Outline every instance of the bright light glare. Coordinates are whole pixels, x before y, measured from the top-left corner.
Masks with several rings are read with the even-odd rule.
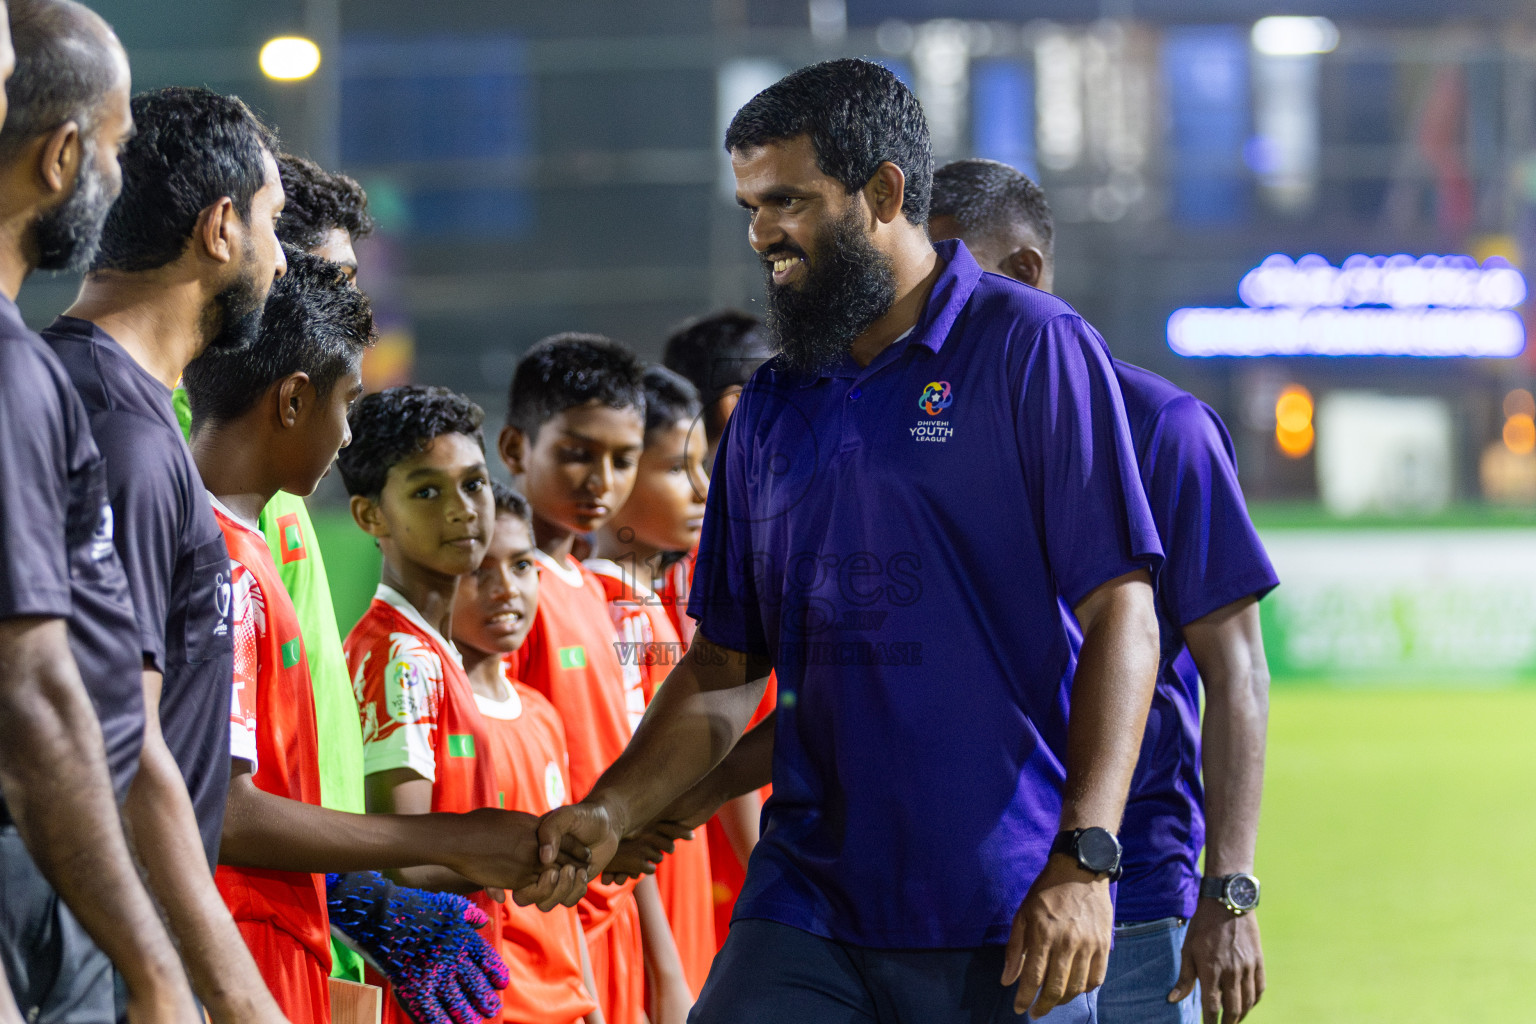
[[[1307,389],[1299,385],[1293,385],[1286,388],[1277,399],[1275,414],[1277,425],[1284,431],[1291,433],[1300,433],[1311,425],[1313,414],[1313,404],[1311,396]]]
[[[1310,424],[1301,430],[1294,432],[1288,431],[1277,425],[1276,430],[1276,441],[1282,453],[1289,458],[1298,459],[1309,453],[1313,446],[1315,439],[1315,430]]]
[[[1189,357],[1328,356],[1497,357],[1517,356],[1525,347],[1524,325],[1519,315],[1509,310],[1340,308],[1299,309],[1195,308],[1175,309],[1167,324],[1167,341],[1174,352]]]
[[[1502,432],[1503,442],[1510,451],[1517,455],[1526,455],[1536,450],[1536,422],[1531,415],[1517,414],[1509,417],[1506,421]]]
[[[1331,20],[1322,17],[1272,16],[1261,19],[1254,24],[1251,35],[1252,46],[1257,52],[1269,56],[1298,56],[1327,53],[1336,49],[1339,39],[1338,29]]]
[[[307,78],[317,70],[321,61],[321,52],[313,41],[302,37],[286,36],[272,39],[262,47],[259,57],[260,68],[269,78],[285,81],[301,80]]]

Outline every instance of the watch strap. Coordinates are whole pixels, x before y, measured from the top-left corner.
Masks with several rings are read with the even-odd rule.
[[[1199,896],[1202,898],[1224,900],[1227,876],[1202,876],[1199,887]]]

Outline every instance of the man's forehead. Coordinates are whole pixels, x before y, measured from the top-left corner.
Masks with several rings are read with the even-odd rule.
[[[731,150],[730,157],[740,187],[760,188],[775,185],[795,184],[810,187],[835,180],[821,170],[817,162],[814,148],[808,135],[800,135],[788,139],[771,141],[760,145],[740,147]]]

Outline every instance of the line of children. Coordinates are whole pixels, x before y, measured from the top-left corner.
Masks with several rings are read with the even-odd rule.
[[[497,442],[501,458],[531,506],[541,584],[539,608],[527,642],[508,658],[512,675],[544,695],[562,715],[570,748],[572,798],[580,798],[623,750],[631,735],[630,710],[644,711],[638,666],[621,664],[605,591],[600,581],[570,554],[577,535],[600,529],[629,498],[644,442],[645,402],[639,361],[626,349],[601,336],[568,334],[551,337],[533,346],[518,363],[510,388],[507,422]],[[600,1003],[609,1024],[634,1024],[647,1012],[654,1024],[681,1024],[693,1002],[654,878],[615,884],[594,881],[579,905]]]

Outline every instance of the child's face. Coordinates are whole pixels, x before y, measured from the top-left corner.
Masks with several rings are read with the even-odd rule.
[[[514,515],[498,513],[489,549],[477,568],[461,578],[454,603],[452,629],[454,641],[472,649],[490,653],[507,653],[519,649],[531,628],[537,608],[538,590],[538,573],[533,554],[533,539],[526,521]]]
[[[351,436],[347,418],[350,408],[363,391],[359,369],[354,368],[337,380],[325,397],[317,397],[313,387],[306,386],[310,402],[294,425],[294,439],[298,441],[293,479],[284,483],[284,490],[303,496],[311,494],[334,462],[338,451],[350,444]]]
[[[587,533],[604,525],[627,500],[634,485],[637,467],[644,441],[642,413],[632,408],[615,409],[595,402],[558,413],[542,425],[531,443],[513,427],[502,432],[502,455],[513,475],[523,477],[523,490],[537,518],[569,533]]]
[[[647,444],[641,457],[635,485],[629,499],[609,524],[610,530],[630,530],[635,544],[662,551],[688,551],[698,542],[704,516],[708,479],[702,462],[706,445],[702,421],[695,420],[691,423],[678,423],[668,428],[659,428],[647,436]]]
[[[382,530],[374,534],[393,548],[386,552],[404,561],[449,576],[462,576],[480,564],[490,543],[494,522],[494,500],[482,450],[472,437],[456,433],[436,436],[423,451],[390,467],[378,507]]]

